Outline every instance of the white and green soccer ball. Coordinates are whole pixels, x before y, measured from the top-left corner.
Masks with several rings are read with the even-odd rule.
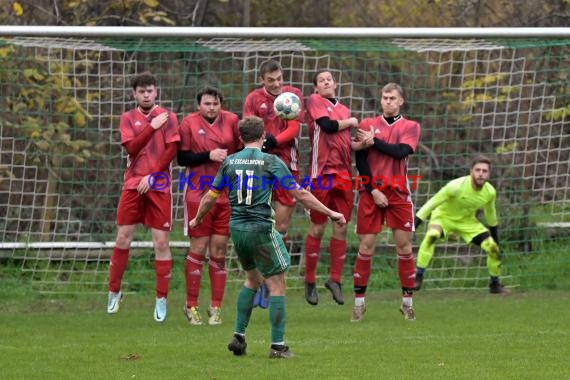
[[[292,120],[297,118],[301,110],[301,101],[297,95],[293,93],[289,92],[285,92],[276,97],[274,104],[274,109],[278,117],[285,120]]]

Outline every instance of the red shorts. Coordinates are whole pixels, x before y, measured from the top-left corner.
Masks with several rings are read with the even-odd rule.
[[[413,204],[409,195],[403,194],[397,191],[386,189],[382,191],[387,198],[389,203],[388,207],[382,208],[378,207],[374,202],[372,195],[366,191],[360,191],[357,213],[357,223],[356,234],[376,234],[382,231],[382,226],[385,221],[388,228],[406,231],[414,231],[414,219]]]
[[[347,222],[351,219],[354,199],[354,193],[352,188],[346,189],[346,190],[335,187],[340,184],[336,175],[323,175],[318,180],[314,179],[312,182],[312,187],[311,192],[319,201],[332,210],[343,214]],[[309,210],[310,220],[316,224],[323,224],[327,222],[328,218],[326,215],[314,210]]]
[[[185,229],[190,237],[196,238],[214,235],[230,236],[229,230],[230,212],[230,208],[229,203],[216,203],[209,212],[203,219],[201,224],[195,228],[189,228],[188,223],[196,216],[199,206],[199,202],[186,202],[185,219]]]
[[[282,187],[281,180],[278,180],[278,184],[272,193],[272,201],[276,201],[286,206],[293,207],[296,205],[296,200],[291,194],[290,190],[287,189],[287,185],[285,182]],[[299,171],[291,171],[291,172],[297,184],[299,180]]]
[[[130,189],[121,191],[116,220],[117,225],[133,225],[141,223],[147,227],[165,231],[171,231],[172,227],[172,198],[171,193],[160,192],[151,190],[144,194],[140,195],[136,189]]]

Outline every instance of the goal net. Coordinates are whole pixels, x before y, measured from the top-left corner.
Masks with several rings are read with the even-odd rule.
[[[405,115],[422,123],[421,145],[409,161],[410,174],[422,177],[412,197],[418,209],[447,181],[468,174],[470,158],[482,153],[494,160],[491,182],[497,189],[505,285],[540,288],[569,285],[561,269],[570,263],[567,252],[570,218],[569,186],[570,158],[570,82],[568,66],[570,40],[561,39],[311,38],[286,39],[258,38],[48,38],[0,37],[0,255],[6,271],[18,271],[40,292],[106,292],[109,257],[114,245],[116,208],[127,158],[119,143],[118,117],[133,104],[129,82],[132,75],[149,69],[159,78],[159,101],[182,117],[195,110],[195,94],[204,84],[219,87],[227,98],[223,107],[241,115],[243,99],[257,84],[257,67],[268,57],[282,62],[285,81],[299,87],[307,97],[313,90],[312,75],[318,68],[331,68],[339,84],[338,95],[358,119],[379,113],[379,89],[387,82],[399,82],[406,91]],[[424,282],[426,289],[486,288],[488,279],[485,254],[477,247],[467,245],[450,236],[438,245]],[[126,291],[154,288],[153,254],[150,233],[141,226],[137,232],[124,285]],[[396,255],[389,230],[378,235],[370,289],[398,288]],[[173,167],[174,227],[170,240],[174,261],[173,286],[184,286],[183,259],[190,243],[182,234],[183,198],[176,181],[183,168]],[[293,264],[289,274],[289,287],[303,286],[303,249],[309,221],[299,205],[291,224],[288,243]],[[350,290],[352,265],[359,246],[352,221],[348,233],[348,253],[344,276],[345,288]],[[230,281],[241,281],[243,277],[230,244],[227,261]],[[300,137],[301,161],[305,175],[309,158],[307,129],[304,125]],[[319,275],[323,279],[328,271],[328,231],[323,242]],[[414,242],[415,254],[425,228],[421,225]]]

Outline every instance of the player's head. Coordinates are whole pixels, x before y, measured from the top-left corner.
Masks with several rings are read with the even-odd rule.
[[[212,87],[206,86],[200,90],[196,96],[198,111],[202,117],[203,117],[211,123],[216,119],[221,109],[222,105],[224,99],[223,94],[219,89]]]
[[[276,96],[280,95],[282,91],[283,81],[283,70],[281,65],[279,62],[272,60],[266,60],[261,63],[259,69],[259,79],[264,88],[268,92],[272,95]]]
[[[336,93],[337,84],[333,75],[328,69],[321,69],[316,72],[313,76],[313,82],[316,92],[323,97],[328,98],[334,98]]]
[[[154,106],[156,98],[158,94],[157,81],[156,77],[149,72],[144,72],[139,74],[132,78],[131,83],[133,90],[133,96],[138,105],[144,110],[148,110]]]
[[[264,124],[262,119],[256,116],[248,116],[239,121],[238,126],[241,140],[245,144],[256,142],[262,143],[262,139],[264,138]]]
[[[470,172],[472,185],[476,188],[482,188],[488,180],[490,176],[491,168],[491,161],[488,157],[480,155],[474,158],[471,163],[471,167]]]
[[[392,82],[387,84],[382,88],[381,93],[381,105],[382,111],[384,116],[389,117],[396,116],[400,113],[400,109],[404,103],[404,95],[402,87],[398,84]]]

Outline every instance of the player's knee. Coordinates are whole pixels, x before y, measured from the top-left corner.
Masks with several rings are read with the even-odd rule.
[[[484,240],[481,244],[481,248],[489,255],[494,257],[498,259],[500,259],[500,251],[499,247],[492,237],[488,237],[488,238]]]
[[[425,236],[426,243],[431,244],[429,245],[433,244],[440,238],[441,234],[440,232],[434,229],[428,229]]]

